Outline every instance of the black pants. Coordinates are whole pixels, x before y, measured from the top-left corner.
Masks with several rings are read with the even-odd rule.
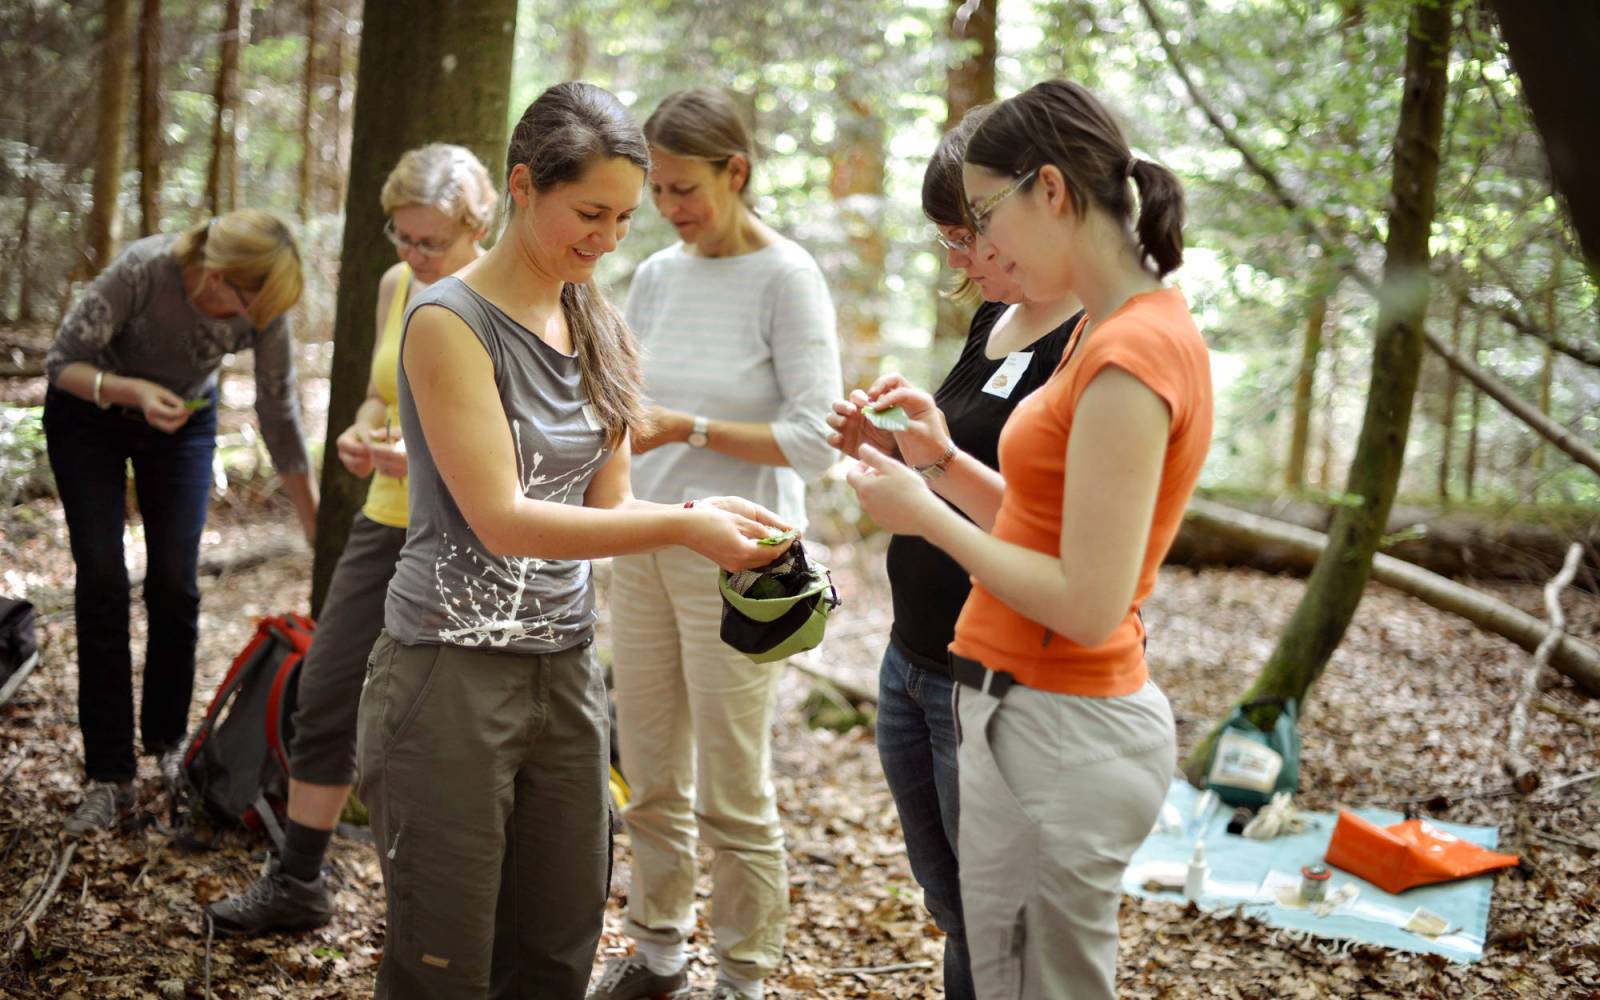
[[[79,666],[79,710],[88,779],[96,781],[128,781],[135,776],[132,662],[129,631],[130,592],[122,545],[127,506],[127,466],[132,463],[135,490],[145,533],[147,570],[143,591],[149,626],[138,728],[146,750],[154,753],[178,745],[185,735],[194,677],[199,605],[197,574],[199,545],[207,513],[216,427],[215,405],[196,411],[182,428],[171,434],[152,428],[137,414],[118,407],[107,411],[53,388],[47,394],[44,417],[48,456],[64,509],[76,571],[74,592]]]

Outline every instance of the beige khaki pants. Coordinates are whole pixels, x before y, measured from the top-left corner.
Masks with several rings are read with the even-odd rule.
[[[961,891],[975,987],[982,1000],[1108,1000],[1114,997],[1122,874],[1135,850],[1151,830],[1175,770],[1175,734],[1168,700],[1152,682],[1124,698],[1073,697],[1013,686],[1002,700],[958,684]]]
[[[716,565],[687,549],[673,546],[656,554],[615,558],[611,599],[614,643],[614,691],[622,767],[633,795],[623,817],[632,847],[632,880],[626,929],[635,939],[670,944],[684,940],[693,927],[696,830],[712,852],[712,892],[709,919],[721,968],[738,978],[764,978],[781,960],[788,896],[783,840],[771,775],[770,732],[776,684],[784,663],[755,664],[719,640],[721,605]]]

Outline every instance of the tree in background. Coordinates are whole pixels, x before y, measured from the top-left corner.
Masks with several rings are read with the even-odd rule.
[[[92,277],[109,263],[120,235],[119,197],[129,88],[131,24],[129,0],[106,0],[104,30],[101,52],[93,185],[93,206],[89,216],[81,274]]]
[[[1433,223],[1448,80],[1453,0],[1418,0],[1411,8],[1399,123],[1395,137],[1388,232],[1366,411],[1346,490],[1348,501],[1340,506],[1305,593],[1264,668],[1240,703],[1275,694],[1302,700],[1341,641],[1360,601],[1397,492],[1423,352],[1423,330],[1429,302],[1430,230]],[[1193,749],[1185,768],[1192,781],[1201,779],[1219,730],[1215,729]]]
[[[973,108],[994,102],[996,98],[996,61],[998,53],[998,0],[951,0],[948,36],[959,56],[953,56],[946,72],[946,113],[942,131],[948,132]],[[935,337],[963,339],[971,317],[971,309],[941,295],[937,300]],[[950,274],[947,262],[941,259],[938,271],[940,287],[945,286]]]
[[[382,230],[381,185],[403,152],[429,142],[453,142],[470,148],[503,181],[517,0],[484,0],[471,4],[443,4],[427,0],[390,0],[366,5],[357,74],[351,162],[339,274],[325,459],[323,464],[311,603],[314,616],[320,609],[351,520],[365,498],[366,482],[350,475],[336,459],[335,437],[352,422],[367,387],[374,344],[374,319],[379,278],[396,257]]]
[[[155,234],[161,227],[160,200],[162,144],[161,131],[161,0],[143,0],[140,24],[138,59],[139,88],[137,162],[140,178],[140,232],[143,237]]]
[[[211,158],[207,176],[206,203],[211,214],[218,215],[233,209],[236,203],[237,169],[236,137],[238,108],[238,73],[240,50],[248,34],[249,0],[226,0],[224,19],[221,36],[220,62],[215,84],[215,116],[213,125]]]

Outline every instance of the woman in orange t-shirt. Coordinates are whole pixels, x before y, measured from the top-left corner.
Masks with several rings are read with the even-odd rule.
[[[958,696],[962,895],[975,985],[981,997],[1114,997],[1120,881],[1129,859],[1151,828],[1174,773],[1175,737],[1170,706],[1146,670],[1139,608],[1150,593],[1205,458],[1213,422],[1208,354],[1182,294],[1161,280],[1182,262],[1183,195],[1177,178],[1160,165],[1133,156],[1112,117],[1092,95],[1074,83],[1051,80],[997,106],[968,145],[964,175],[972,228],[1006,260],[1027,298],[1044,301],[1075,293],[1088,314],[1055,375],[1015,409],[1001,434],[998,474],[952,446],[930,396],[906,387],[882,393],[873,404],[905,407],[912,426],[896,435],[904,465],[867,446],[849,478],[870,517],[887,531],[923,536],[952,555],[975,579],[950,648]],[[934,491],[966,512],[969,522],[940,502]]]

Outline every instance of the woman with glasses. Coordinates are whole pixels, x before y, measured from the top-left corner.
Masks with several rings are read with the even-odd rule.
[[[430,285],[477,259],[498,198],[487,171],[471,151],[458,145],[432,144],[405,153],[382,186],[381,201],[388,218],[384,230],[400,257],[380,281],[376,320],[377,339],[366,397],[353,422],[336,440],[339,459],[355,476],[372,479],[364,507],[354,518],[300,675],[290,751],[290,776],[284,851],[269,871],[242,892],[207,908],[218,931],[239,934],[310,929],[326,924],[332,915],[332,892],[321,873],[328,846],[356,776],[355,722],[367,657],[382,628],[387,588],[405,539],[408,520],[407,459],[399,429],[396,388],[402,324],[409,301]]]
[[[754,144],[739,109],[722,90],[700,86],[668,96],[644,124],[652,160],[650,195],[681,239],[639,265],[630,288],[625,315],[644,352],[644,386],[653,403],[651,432],[634,437],[634,488],[642,498],[671,504],[711,492],[746,497],[772,508],[788,522],[805,523],[805,482],[820,477],[836,458],[822,438],[827,403],[841,391],[840,363],[831,298],[818,266],[805,250],[764,223],[754,212],[751,184]],[[687,983],[685,941],[695,925],[696,833],[712,853],[710,915],[718,966],[713,995],[721,1000],[763,997],[764,979],[781,961],[789,891],[771,767],[770,730],[780,663],[756,666],[721,640],[718,566],[700,554],[679,548],[621,557],[613,562],[613,667],[621,761],[632,795],[622,818],[629,832],[633,867],[626,928],[637,950],[610,962],[592,1000],[622,1000],[671,992]]]
[[[895,616],[881,666],[876,738],[882,767],[897,806],[911,867],[938,926],[945,932],[944,990],[950,1000],[974,997],[961,904],[957,841],[960,814],[952,681],[947,651],[961,607],[972,587],[967,572],[941,550],[915,534],[893,536],[886,559]],[[1082,313],[1071,293],[1043,302],[1026,298],[1013,277],[1004,273],[993,245],[970,230],[962,182],[962,162],[968,140],[990,109],[975,109],[943,137],[925,171],[921,203],[951,266],[964,272],[956,297],[981,297],[960,356],[931,398],[946,420],[952,445],[990,468],[996,468],[999,431],[1015,407],[1051,376]],[[863,440],[888,454],[897,455],[894,438],[859,416],[870,401],[907,384],[900,375],[891,375],[833,405],[830,442],[854,459]],[[937,462],[918,470],[935,477],[941,470]]]
[[[975,986],[980,996],[1105,1000],[1115,995],[1119,884],[1128,861],[1151,828],[1174,773],[1175,739],[1170,706],[1148,675],[1138,610],[1149,595],[1205,459],[1212,428],[1212,395],[1207,352],[1182,293],[1162,280],[1182,262],[1183,195],[1175,175],[1132,154],[1110,113],[1081,86],[1054,80],[996,106],[968,142],[963,173],[970,218],[1030,299],[1077,295],[1086,313],[1058,371],[1015,409],[1000,436],[998,474],[951,441],[927,395],[902,386],[876,400],[906,407],[912,426],[896,438],[906,463],[944,470],[927,480],[865,443],[849,480],[876,523],[897,533],[920,535],[950,554],[975,579],[949,647],[952,672],[958,684],[961,892]]]
[[[129,461],[145,536],[147,567],[142,590],[149,623],[138,730],[146,753],[159,757],[159,770],[170,781],[176,776],[192,693],[199,610],[198,554],[213,474],[218,370],[226,353],[255,352],[256,409],[263,437],[308,540],[313,535],[317,499],[300,425],[288,312],[302,294],[301,258],[288,226],[272,213],[246,209],[213,218],[174,235],[155,235],[132,243],[94,279],[63,320],[46,358],[48,381],[44,418],[48,456],[62,502],[76,570],[75,601],[79,670],[79,710],[88,786],[82,803],[64,825],[72,836],[114,827],[134,803],[135,754],[129,583],[123,548]]]

